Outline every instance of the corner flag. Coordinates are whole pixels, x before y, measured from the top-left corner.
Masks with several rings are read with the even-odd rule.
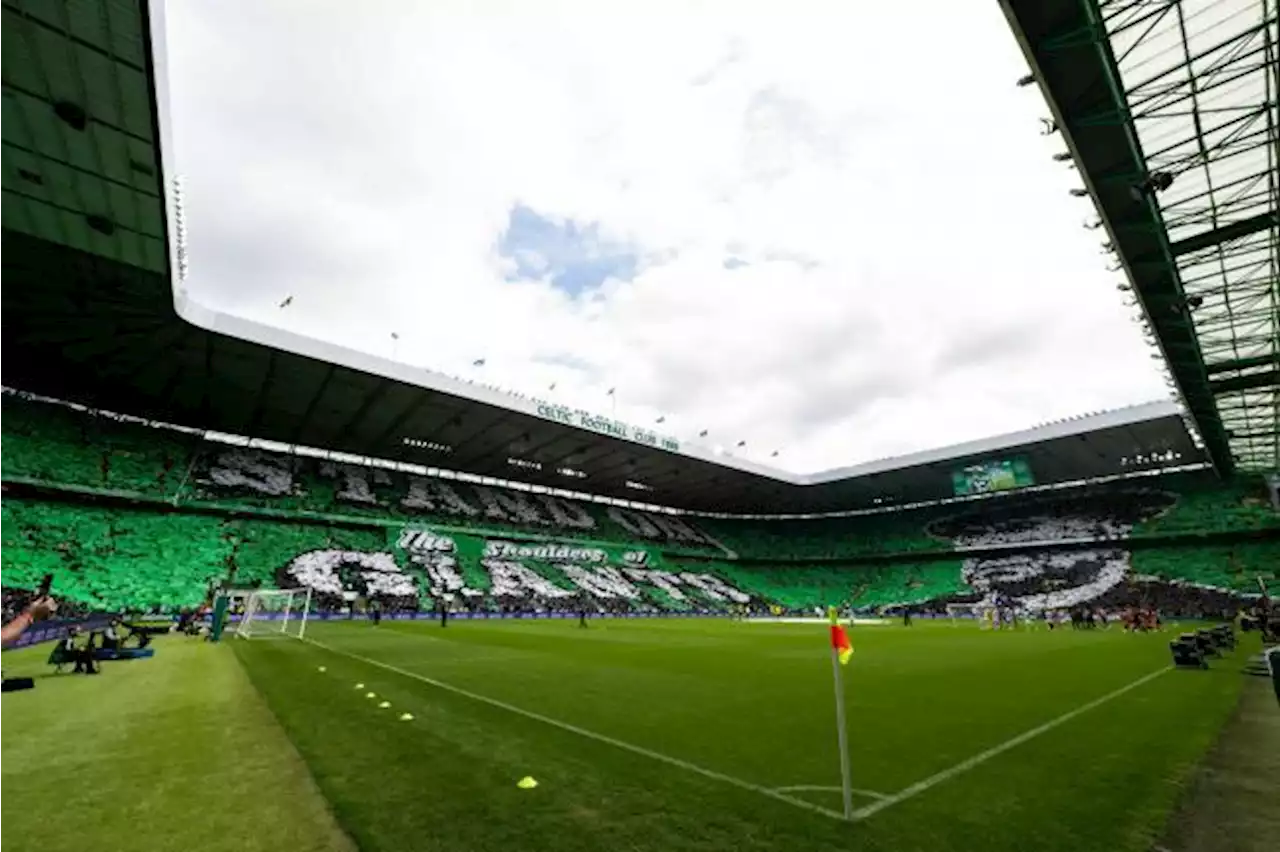
[[[846,631],[842,625],[834,624],[830,627],[831,633],[831,641],[832,647],[840,664],[844,665],[848,663],[853,654],[853,647]]]
[[[842,779],[843,812],[846,820],[852,819],[853,814],[850,764],[847,741],[844,701],[844,688],[841,667],[847,664],[853,653],[853,647],[843,626],[839,624],[837,608],[831,607],[828,612],[831,624],[830,630],[836,709],[837,737]]]

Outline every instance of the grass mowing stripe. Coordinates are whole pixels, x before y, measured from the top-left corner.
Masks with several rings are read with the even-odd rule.
[[[451,693],[482,703],[600,742],[722,782],[832,818],[843,821],[845,816],[837,811],[713,770],[592,731],[495,699],[371,658],[341,650],[306,637],[302,641],[336,654],[422,682]]]
[[[1146,675],[1114,691],[1070,711],[914,784],[894,794],[855,811],[852,818],[856,821],[865,819],[887,808],[911,798],[941,783],[967,771],[1078,716],[1137,688],[1172,670],[1172,667],[1165,667]]]

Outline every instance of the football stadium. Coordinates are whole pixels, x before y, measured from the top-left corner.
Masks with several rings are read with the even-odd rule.
[[[18,0],[4,3],[3,413],[3,843],[14,850],[927,850],[1167,852],[1274,849],[1280,830],[1280,619],[1273,606],[1280,557],[1280,31],[1275,0],[999,0],[1027,73],[1007,83],[1043,100],[1042,134],[1056,145],[1125,300],[1168,377],[1169,396],[961,443],[802,474],[617,414],[501,389],[225,312],[201,298],[199,237],[174,151],[180,91],[170,89],[166,18],[179,4],[147,0]]]

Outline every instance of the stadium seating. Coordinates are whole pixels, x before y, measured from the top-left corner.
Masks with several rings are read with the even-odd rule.
[[[803,561],[882,554],[903,554],[947,551],[956,548],[1051,542],[1087,538],[1165,537],[1176,534],[1214,535],[1220,533],[1280,529],[1280,514],[1268,505],[1258,481],[1239,481],[1225,485],[1184,478],[1165,484],[1092,489],[1073,496],[1026,497],[1006,496],[996,500],[962,503],[897,513],[876,513],[843,517],[768,521],[728,519],[698,519],[699,527],[742,556]]]
[[[3,503],[3,573],[6,588],[33,589],[46,573],[53,574],[55,595],[99,611],[139,610],[168,612],[202,603],[211,584],[227,580],[236,587],[313,586],[319,607],[343,607],[343,590],[383,598],[402,608],[432,609],[436,597],[447,594],[463,609],[520,611],[576,608],[583,593],[595,609],[625,611],[676,611],[720,609],[749,599],[701,566],[647,564],[648,551],[523,544],[481,537],[484,533],[462,536],[446,551],[428,555],[393,545],[395,529],[382,527],[348,528],[312,522],[240,518],[140,508],[118,508],[8,497]],[[492,552],[495,545],[506,545],[506,552]]]
[[[341,521],[409,519],[450,528],[483,528],[498,533],[517,531],[588,540],[656,542],[675,550],[724,552],[723,548],[694,525],[676,517],[452,480],[413,476],[403,472],[266,452],[200,440],[195,436],[5,394],[3,428],[3,470],[6,481],[35,481],[54,486],[122,492],[143,498],[166,499],[185,505],[236,510],[251,507],[292,514],[310,513]]]
[[[61,598],[78,601],[98,610],[147,609],[174,609],[199,603],[204,598],[208,583],[225,577],[232,545],[219,518],[195,515],[167,514],[6,498],[3,502],[3,574],[6,587],[34,588],[46,572],[55,575],[53,590]]]
[[[1266,529],[1280,527],[1280,515],[1271,507],[1261,484],[1255,480],[1239,480],[1229,483],[1188,483],[1179,489],[1177,499],[1168,509],[1135,525],[1134,534],[1140,536],[1163,536],[1186,533],[1205,535],[1223,532]]]
[[[681,518],[482,485],[241,448],[200,440],[195,436],[8,394],[4,395],[3,466],[5,479],[35,480],[56,485],[127,492],[142,497],[232,509],[250,506],[286,513],[308,512],[336,519],[407,518],[451,528],[534,533],[607,542],[649,541],[670,549],[799,562],[883,554],[935,554],[959,546],[1015,542],[1008,529],[982,533],[958,523],[973,507],[990,521],[1013,505],[1025,514],[1026,499],[1009,498],[902,512],[882,512],[845,517],[764,521],[743,519]],[[1089,492],[1077,497],[1038,502],[1044,509],[1038,528],[1021,521],[1020,541],[1051,541],[1082,537],[1159,536],[1280,528],[1280,519],[1256,483],[1238,482],[1224,485],[1183,478],[1160,484]]]
[[[1228,545],[1204,545],[1180,548],[1176,550],[1160,548],[1145,549],[1133,552],[1131,562],[1134,574],[1250,593],[1258,591],[1257,580],[1260,578],[1273,586],[1280,571],[1280,541],[1259,542],[1239,542]]]
[[[899,563],[877,566],[790,565],[782,566],[747,565],[721,562],[715,564],[714,570],[742,590],[761,600],[776,603],[790,610],[810,613],[831,606],[850,606],[860,609],[874,609],[895,604],[915,603],[947,597],[969,591],[962,579],[960,562],[953,559],[936,562]]]
[[[899,513],[879,513],[846,517],[766,521],[729,519],[698,519],[698,526],[739,554],[776,559],[814,560],[884,553],[905,553],[949,550],[949,543],[935,538],[927,532],[928,522],[938,514],[934,510]]]
[[[1253,483],[1212,484],[1192,478],[1088,490],[964,502],[904,512],[880,512],[833,518],[772,520],[686,518],[473,483],[229,446],[196,435],[6,394],[2,420],[4,482],[29,489],[4,501],[4,586],[30,589],[46,571],[56,574],[59,595],[96,609],[145,608],[172,609],[200,602],[211,579],[250,587],[313,582],[326,605],[340,606],[342,591],[357,587],[395,600],[398,606],[429,607],[443,593],[476,610],[571,608],[583,591],[598,609],[667,611],[712,610],[743,602],[741,591],[757,602],[805,611],[836,603],[872,609],[895,604],[965,598],[1000,591],[1051,606],[1068,606],[1104,595],[1131,574],[1250,592],[1257,576],[1274,577],[1278,545],[1269,543],[1127,550],[1124,540],[1258,531],[1280,527],[1280,518]],[[404,529],[426,530],[451,544],[440,553],[399,546]],[[577,545],[556,552],[525,548],[538,541]],[[1067,542],[1084,542],[1085,550],[1038,549]],[[509,538],[526,549],[489,551]],[[74,503],[95,495],[110,502]],[[598,562],[580,562],[598,551]]]
[[[54,405],[30,402],[5,394],[3,412],[3,463],[5,478],[22,477],[75,486],[126,491],[151,496],[170,496],[178,490],[190,457],[192,438],[177,432],[163,430]]]

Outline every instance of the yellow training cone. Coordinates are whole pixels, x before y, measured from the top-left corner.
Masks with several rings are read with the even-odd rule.
[[[414,718],[412,714],[405,712],[399,717],[400,721],[410,721]]]
[[[525,789],[532,789],[538,787],[538,783],[532,776],[526,776],[516,783],[518,788]]]
[[[367,692],[365,697],[369,699],[372,699],[377,697],[375,692],[369,691],[371,692]]]
[[[327,667],[323,666],[319,666],[318,669],[319,672],[323,673],[327,671]]]
[[[363,683],[357,683],[354,688],[358,690],[360,690],[365,688],[365,684]]]
[[[392,704],[388,701],[383,700],[378,706],[381,708],[389,708]]]

